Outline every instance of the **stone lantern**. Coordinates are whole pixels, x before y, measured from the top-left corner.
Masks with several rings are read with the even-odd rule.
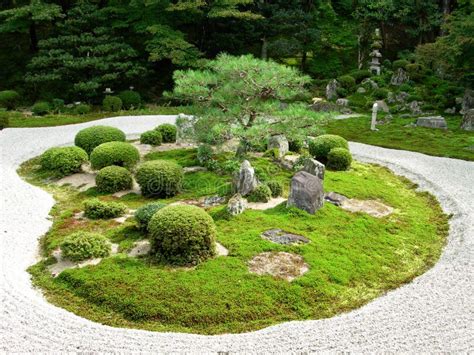
[[[371,46],[372,50],[370,54],[368,55],[371,57],[371,61],[369,63],[369,69],[372,74],[379,75],[381,74],[381,63],[380,61],[382,57],[382,53],[381,55],[380,50],[382,47],[382,43],[381,39],[380,30],[376,28],[375,32],[374,41]]]

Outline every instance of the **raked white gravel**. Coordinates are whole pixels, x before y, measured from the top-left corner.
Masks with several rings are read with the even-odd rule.
[[[452,214],[450,236],[441,258],[433,268],[412,282],[377,299],[362,308],[333,318],[313,321],[297,321],[281,324],[251,333],[232,335],[207,336],[173,333],[162,333],[109,327],[89,321],[50,304],[32,287],[26,268],[37,261],[38,238],[48,230],[51,224],[47,218],[54,201],[46,192],[23,181],[15,172],[20,163],[39,154],[49,147],[71,144],[77,131],[88,126],[103,124],[119,127],[129,135],[135,135],[162,122],[174,122],[175,116],[112,117],[99,121],[59,127],[22,129],[6,129],[0,132],[1,165],[0,252],[0,351],[11,352],[64,352],[68,351],[89,352],[244,352],[248,353],[329,352],[341,351],[362,352],[431,352],[435,351],[464,352],[474,351],[474,275],[474,163],[446,158],[432,157],[417,153],[393,150],[354,143],[350,147],[358,159],[380,163],[418,183],[421,188],[436,195],[446,212]]]

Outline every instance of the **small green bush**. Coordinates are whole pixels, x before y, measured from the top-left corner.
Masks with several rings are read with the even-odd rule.
[[[328,153],[327,168],[331,170],[342,171],[349,169],[352,161],[352,156],[349,150],[344,148],[334,148]]]
[[[273,149],[268,149],[268,150],[264,152],[264,157],[266,157],[274,159],[279,159],[280,157],[280,150],[277,148],[271,148]]]
[[[68,235],[61,244],[60,247],[62,252],[62,256],[67,259],[78,262],[86,259],[104,257],[108,256],[111,251],[111,244],[105,237],[99,234],[80,231],[75,233]]]
[[[212,148],[211,145],[207,144],[203,144],[198,147],[197,152],[197,158],[199,162],[202,166],[206,166],[207,163],[211,160],[212,160],[214,153]]]
[[[349,90],[346,89],[342,87],[338,87],[336,90],[336,92],[339,98],[340,97],[345,97],[349,95]]]
[[[54,98],[51,102],[52,109],[54,113],[59,113],[64,110],[65,104],[64,100],[58,98]]]
[[[120,130],[116,128],[107,126],[94,126],[87,128],[83,129],[76,134],[75,139],[75,145],[83,148],[89,155],[93,149],[103,143],[114,141],[125,141],[126,137],[124,133]]]
[[[355,78],[349,75],[344,75],[337,78],[337,80],[341,86],[347,90],[351,90],[355,87],[356,83],[356,82]]]
[[[270,200],[272,196],[272,192],[269,186],[261,184],[256,187],[254,191],[248,196],[248,201],[253,202],[262,202],[266,203]]]
[[[315,159],[325,163],[327,159],[329,152],[334,148],[342,148],[349,149],[348,142],[342,137],[335,135],[326,134],[319,136],[314,139],[309,141],[309,152]]]
[[[16,108],[18,104],[20,97],[20,96],[17,91],[11,90],[3,90],[5,91],[0,91],[0,107],[4,108],[8,110],[12,110]]]
[[[40,162],[43,169],[57,172],[58,175],[63,176],[69,175],[77,172],[81,170],[81,165],[88,160],[88,155],[81,147],[54,147],[47,150],[41,155]]]
[[[169,124],[162,124],[155,128],[157,130],[162,134],[163,142],[166,143],[171,143],[176,142],[177,129],[175,125]]]
[[[32,111],[34,115],[38,116],[42,116],[48,114],[51,109],[51,108],[48,102],[42,101],[35,103],[32,108]]]
[[[283,184],[277,181],[270,181],[265,184],[269,187],[269,188],[271,191],[271,196],[275,198],[281,196],[283,192]]]
[[[120,97],[108,95],[103,99],[102,106],[105,111],[112,112],[116,112],[121,110],[122,108],[122,101]]]
[[[84,115],[90,113],[92,109],[90,105],[86,104],[79,104],[74,108],[74,112],[77,114]]]
[[[374,90],[372,94],[373,97],[379,100],[383,100],[383,99],[387,98],[389,92],[387,89],[383,88],[378,88]]]
[[[295,139],[289,141],[289,151],[297,153],[300,153],[304,146],[304,141],[301,139]]]
[[[151,253],[155,255],[158,260],[165,260],[173,264],[184,265],[190,264],[195,265],[215,255],[215,246],[216,230],[213,219],[203,210],[195,206],[183,205],[176,205],[163,208],[153,215],[149,223],[148,227],[151,246]]]
[[[91,219],[109,219],[119,217],[123,215],[127,211],[127,207],[124,203],[110,202],[105,202],[95,198],[88,200],[84,203],[84,215]]]
[[[129,109],[135,109],[140,107],[141,105],[141,97],[139,93],[135,91],[130,90],[126,90],[119,93],[118,96],[122,101],[123,105],[124,108],[128,110]]]
[[[0,130],[4,129],[4,128],[8,127],[9,123],[9,118],[7,113],[4,109],[0,109]]]
[[[107,142],[95,147],[90,156],[91,165],[93,169],[100,169],[107,166],[113,165],[132,168],[140,161],[140,155],[138,149],[131,144],[126,142]]]
[[[411,80],[416,81],[421,81],[424,77],[426,74],[426,68],[423,66],[419,64],[415,63],[411,63],[406,66],[406,69],[409,76]]]
[[[114,193],[120,191],[131,189],[133,185],[133,180],[132,175],[126,168],[118,166],[108,166],[101,169],[98,173],[95,180],[96,182],[96,186],[98,191],[108,193]]]
[[[365,79],[370,77],[371,75],[370,71],[366,69],[361,69],[363,70],[358,70],[351,72],[351,75],[355,80],[358,83]]]
[[[137,209],[134,215],[135,218],[138,224],[138,226],[141,230],[146,231],[148,230],[148,225],[150,221],[154,214],[164,207],[166,207],[166,204],[159,202],[152,202],[147,204],[146,204]]]
[[[400,68],[405,69],[406,67],[410,62],[408,60],[402,59],[398,59],[400,60],[395,60],[392,64],[392,69],[395,71]]]
[[[148,144],[153,146],[157,146],[161,145],[163,140],[161,132],[160,132],[156,130],[150,130],[141,134],[140,138],[140,142],[143,144]]]
[[[161,160],[155,160],[153,161],[149,161],[142,164],[138,167],[136,174],[136,179],[141,188],[142,194],[145,196],[169,197],[178,194],[181,190],[184,176],[183,169],[177,164],[173,162]]]

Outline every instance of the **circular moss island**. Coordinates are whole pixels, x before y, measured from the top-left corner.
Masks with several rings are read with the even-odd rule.
[[[84,189],[71,179],[65,185],[63,177],[41,166],[41,156],[24,162],[19,170],[21,177],[55,195],[56,203],[51,212],[53,226],[40,240],[43,259],[29,268],[34,283],[50,302],[82,317],[110,326],[162,331],[214,334],[249,332],[286,321],[328,318],[358,308],[389,291],[409,282],[432,267],[440,256],[448,231],[448,219],[433,196],[417,190],[416,185],[382,167],[346,159],[345,145],[332,136],[312,145],[313,152],[327,154],[332,159],[339,159],[334,170],[326,170],[323,184],[326,202],[314,215],[286,204],[295,171],[283,166],[270,157],[249,153],[248,160],[255,169],[261,187],[256,192],[264,197],[247,202],[244,213],[232,215],[226,204],[233,195],[233,178],[241,163],[232,152],[213,153],[217,166],[213,171],[195,168],[200,165],[195,148],[178,149],[164,140],[160,150],[140,155],[141,164],[129,172],[122,168],[110,167],[100,172],[99,185]],[[103,210],[120,203],[122,213],[116,218],[101,218]],[[86,152],[108,140],[123,140],[107,132],[103,139],[87,141]],[[113,193],[131,185],[130,173],[144,191],[121,194]],[[95,201],[99,217],[91,220],[83,212],[91,200]],[[55,166],[63,173],[74,172],[74,177],[96,177],[93,173]],[[52,273],[65,258],[69,266]],[[64,255],[57,257],[62,246]],[[96,261],[88,264],[88,257]]]

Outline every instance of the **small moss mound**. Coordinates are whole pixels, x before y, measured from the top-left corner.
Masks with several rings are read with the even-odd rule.
[[[87,128],[83,129],[76,134],[75,139],[75,145],[82,148],[89,154],[93,151],[93,149],[101,144],[108,142],[116,141],[125,142],[126,137],[124,132],[116,128],[108,126],[94,126]]]
[[[327,157],[331,149],[336,148],[342,148],[349,149],[348,143],[343,137],[335,135],[328,134],[322,135],[317,137],[309,142],[309,152],[315,159],[320,161],[324,163],[327,162]]]
[[[98,199],[89,199],[84,204],[84,212],[85,216],[91,219],[109,219],[119,217],[123,215],[127,211],[127,207],[124,203],[110,202],[105,202]]]
[[[168,161],[160,160],[156,160],[143,163],[137,168],[136,179],[141,188],[142,194],[146,196],[170,197],[178,194],[181,190],[184,176],[183,169],[178,164]]]
[[[104,167],[113,165],[131,168],[137,164],[140,159],[140,155],[138,149],[131,144],[126,142],[108,142],[100,145],[93,150],[90,156],[91,165],[95,169],[100,169]]]
[[[342,171],[349,169],[352,162],[352,156],[349,150],[342,148],[332,148],[328,155],[327,167],[331,170]]]
[[[132,175],[126,168],[118,166],[108,166],[101,169],[98,173],[95,180],[98,191],[108,193],[113,193],[124,190],[131,189],[133,184],[133,180]]]
[[[148,226],[149,222],[155,213],[164,207],[166,207],[166,204],[159,202],[152,202],[147,204],[146,204],[137,209],[134,215],[135,218],[138,224],[138,226],[141,230],[146,231],[148,230]]]
[[[155,130],[157,130],[162,134],[163,142],[166,143],[171,143],[176,142],[177,130],[176,126],[171,124],[162,124],[155,128]]]
[[[283,192],[283,184],[277,181],[270,181],[265,184],[269,187],[269,188],[271,192],[271,196],[275,198],[281,196]]]
[[[35,103],[32,108],[32,111],[34,115],[38,116],[42,116],[48,114],[51,109],[51,108],[48,102],[42,101]]]
[[[141,104],[141,97],[139,93],[135,91],[130,90],[126,90],[121,92],[120,92],[118,96],[122,100],[123,106],[126,109],[130,109],[139,108]]]
[[[43,169],[56,172],[58,175],[63,176],[69,175],[77,172],[81,170],[81,165],[88,160],[88,155],[82,148],[76,147],[55,147],[47,150],[43,153],[40,159],[40,163]]]
[[[80,261],[91,258],[107,257],[111,251],[111,244],[105,237],[99,234],[80,231],[66,237],[60,246],[62,252],[62,256],[73,261]]]
[[[195,265],[215,255],[215,246],[216,230],[213,219],[203,210],[195,206],[179,205],[165,207],[153,215],[148,226],[152,252],[158,260],[165,260],[173,264],[184,265],[191,264]]]
[[[151,130],[145,132],[141,134],[140,139],[140,143],[145,144],[154,145],[152,146],[157,146],[161,145],[163,140],[161,132],[160,132],[156,130]]]
[[[262,202],[266,203],[270,200],[272,196],[272,192],[269,186],[265,185],[261,185],[257,186],[253,192],[248,196],[248,200],[251,202]]]
[[[122,101],[120,97],[107,95],[104,99],[102,103],[103,108],[105,111],[114,112],[120,111],[122,108]]]

